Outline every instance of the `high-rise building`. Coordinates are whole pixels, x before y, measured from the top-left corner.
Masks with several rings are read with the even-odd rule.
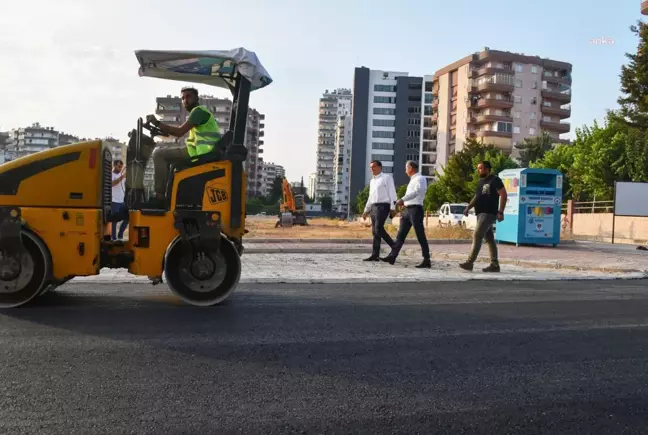
[[[352,115],[341,115],[338,120],[336,129],[335,146],[334,168],[335,178],[335,183],[333,201],[333,205],[334,209],[340,212],[347,212],[349,204],[349,190],[351,150],[352,148],[351,142],[352,136]]]
[[[315,196],[316,185],[317,181],[317,173],[313,173],[309,175],[307,190],[309,198],[313,200]]]
[[[515,158],[519,155],[516,145],[522,143],[525,138],[536,136],[546,132],[557,142],[564,142],[559,135],[570,131],[570,124],[563,120],[571,116],[571,64],[539,57],[484,48],[437,71],[433,76],[425,76],[423,90],[423,123],[421,127],[421,170],[426,177],[433,177],[435,169],[441,172],[452,154],[463,149],[464,142],[470,137],[493,145]]]
[[[9,132],[0,132],[0,149],[4,150],[9,140]]]
[[[392,174],[396,185],[406,184],[408,180],[404,172],[405,161],[410,160],[418,160],[420,138],[422,77],[409,77],[407,72],[394,72],[377,70],[361,67],[355,69],[353,90],[352,139],[350,187],[349,197],[353,198],[368,184],[372,176],[369,165],[372,160],[380,160],[383,165],[383,172]]]
[[[268,163],[264,162],[262,168],[262,187],[261,192],[262,196],[266,196],[270,194],[274,181],[278,177],[285,178],[285,171],[282,165],[276,165],[272,162]]]
[[[317,173],[316,185],[314,193],[316,199],[320,199],[327,196],[333,198],[335,186],[334,160],[335,156],[335,139],[338,117],[351,114],[351,101],[352,97],[350,89],[337,89],[331,92],[326,90],[319,102],[319,119],[316,175]]]
[[[117,160],[121,160],[122,162],[126,162],[127,156],[126,152],[127,148],[126,144],[121,142],[114,138],[109,137],[102,140],[106,146],[107,145],[111,152],[113,161]]]
[[[244,144],[248,149],[248,159],[243,163],[247,176],[247,191],[248,197],[262,196],[263,180],[262,168],[263,162],[262,158],[264,141],[265,115],[252,108],[249,108],[246,135]],[[169,95],[155,99],[157,103],[156,113],[164,123],[177,126],[181,125],[186,121],[188,114],[182,103],[180,98]],[[232,101],[228,99],[218,98],[211,96],[200,96],[200,104],[208,108],[214,116],[224,132],[229,126],[232,108]],[[145,180],[150,183],[153,177],[152,162],[148,164]],[[161,138],[165,140],[185,145],[185,138]]]
[[[63,145],[74,143],[79,141],[78,137],[59,132],[52,127],[47,127],[41,126],[38,122],[29,127],[14,129],[9,132],[9,136],[5,148],[5,159],[9,161],[13,160]]]

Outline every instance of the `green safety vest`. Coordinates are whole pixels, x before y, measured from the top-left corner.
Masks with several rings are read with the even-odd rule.
[[[198,106],[191,110],[201,110],[207,112],[209,115],[209,120],[205,123],[199,126],[194,126],[190,131],[189,137],[186,141],[188,154],[192,157],[194,157],[211,152],[214,148],[221,138],[220,128],[216,120],[206,107],[202,106]]]

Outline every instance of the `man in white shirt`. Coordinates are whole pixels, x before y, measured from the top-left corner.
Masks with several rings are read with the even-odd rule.
[[[407,161],[405,170],[410,179],[405,195],[397,201],[396,205],[404,208],[401,218],[400,225],[396,240],[389,255],[381,260],[389,263],[393,265],[405,241],[410,230],[413,226],[419,243],[421,247],[423,256],[423,262],[416,266],[416,268],[430,268],[431,264],[429,247],[425,232],[424,223],[424,201],[427,188],[427,183],[425,177],[418,172],[418,163],[411,161]]]
[[[394,241],[385,230],[384,225],[387,218],[393,212],[395,212],[396,192],[393,178],[389,175],[382,172],[382,162],[375,160],[370,163],[370,168],[373,174],[373,177],[370,182],[370,191],[363,215],[363,219],[370,215],[372,223],[373,244],[372,255],[363,261],[379,261],[381,239],[385,241],[391,248],[394,244]]]
[[[125,216],[119,228],[119,233],[117,233],[117,221],[113,221],[111,235],[112,240],[122,240],[125,229],[128,225],[128,215],[125,203],[125,168],[123,163],[120,159],[113,162],[112,183],[112,194],[111,213],[116,216],[121,215]]]

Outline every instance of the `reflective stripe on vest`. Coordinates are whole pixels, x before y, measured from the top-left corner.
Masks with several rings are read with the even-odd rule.
[[[194,126],[190,131],[189,137],[186,141],[188,154],[193,157],[211,152],[222,137],[218,123],[208,109],[203,106],[198,106],[191,110],[201,110],[209,114],[209,118],[207,122],[199,126]]]

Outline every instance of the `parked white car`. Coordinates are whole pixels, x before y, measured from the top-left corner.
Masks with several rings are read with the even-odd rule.
[[[452,226],[461,225],[464,210],[468,204],[466,203],[445,203],[440,207],[439,212],[439,219],[438,217],[439,226]]]
[[[474,231],[476,226],[476,222],[477,220],[475,212],[473,207],[469,212],[468,216],[462,216],[461,223],[462,226],[467,229],[470,230]],[[493,225],[493,229],[495,232],[496,228],[496,221]]]

